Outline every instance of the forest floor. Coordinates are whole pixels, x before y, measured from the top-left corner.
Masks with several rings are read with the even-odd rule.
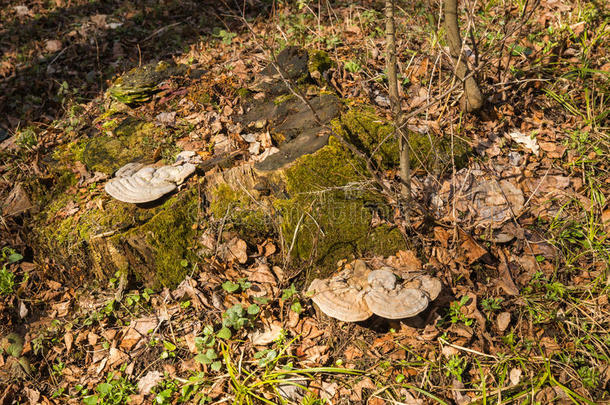
[[[475,114],[460,113],[457,91],[445,94],[452,84],[451,65],[436,2],[402,2],[396,17],[403,112],[421,111],[409,118],[409,128],[439,137],[458,137],[473,146],[466,169],[430,173],[421,168],[414,171],[415,198],[435,217],[432,223],[415,209],[409,225],[398,214],[392,223],[402,229],[413,247],[382,260],[424,267],[443,281],[443,292],[427,311],[415,319],[389,321],[378,318],[358,323],[340,322],[317,314],[298,270],[290,267],[277,239],[271,237],[236,253],[245,259],[228,262],[212,256],[190,264],[191,276],[175,289],[154,290],[136,284],[116,300],[120,280],[113,279],[105,286],[71,285],[58,276],[62,264],[42,260],[36,246],[26,244],[32,212],[10,212],[9,195],[18,183],[47,176],[45,160],[56,147],[97,131],[96,114],[109,98],[105,92],[117,75],[153,60],[174,60],[202,73],[169,81],[151,101],[126,113],[153,122],[184,137],[182,144],[208,151],[211,136],[225,135],[234,150],[250,146],[229,132],[232,118],[244,110],[238,94],[223,94],[223,82],[246,88],[270,60],[270,54],[288,45],[327,51],[334,63],[327,78],[328,90],[357,103],[373,105],[380,117],[391,118],[386,91],[382,2],[280,2],[248,1],[242,8],[211,2],[161,0],[153,2],[67,0],[19,2],[6,0],[0,7],[0,248],[0,403],[138,403],[476,404],[610,403],[610,148],[608,94],[610,65],[608,11],[601,1],[464,1],[461,30],[468,33],[466,49],[487,99],[483,110]],[[458,199],[444,206],[433,199],[425,200],[423,191],[431,181],[441,194],[456,183],[486,196],[474,206]],[[210,103],[182,102],[188,90],[204,82],[219,83]],[[103,193],[102,181],[67,190],[83,199]],[[509,203],[498,226],[490,225],[485,208]],[[271,294],[262,300],[252,290],[252,283],[264,284]],[[389,184],[395,183],[396,168],[379,174]],[[203,142],[196,143],[187,134],[197,132]]]

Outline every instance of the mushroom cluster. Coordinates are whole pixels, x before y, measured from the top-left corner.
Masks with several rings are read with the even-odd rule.
[[[316,305],[327,315],[342,321],[355,322],[364,320],[375,314],[388,319],[401,319],[415,316],[426,309],[429,303],[439,295],[441,288],[440,280],[431,276],[420,274],[415,274],[410,279],[399,282],[391,267],[383,267],[378,270],[370,270],[362,260],[356,260],[330,279],[315,279],[311,284],[308,291]]]
[[[140,163],[129,163],[121,168],[117,171],[114,178],[108,181],[105,187],[106,192],[116,199],[128,203],[141,203],[152,202],[173,191],[191,175],[195,172],[197,159],[201,160],[195,152],[186,151],[179,154],[176,161],[173,165],[157,167],[151,166],[146,166]]]

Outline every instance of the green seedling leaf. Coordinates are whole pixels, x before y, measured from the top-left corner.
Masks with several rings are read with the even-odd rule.
[[[164,340],[163,343],[164,348],[169,351],[173,351],[176,350],[176,346],[172,343]]]
[[[102,383],[98,385],[96,389],[98,392],[104,396],[105,396],[111,393],[112,389],[113,388],[111,384],[107,383]]]
[[[300,314],[302,311],[303,313],[303,308],[300,302],[298,300],[291,305],[291,310],[298,314]]]
[[[282,298],[281,296],[282,300],[287,300],[293,297],[297,292],[296,288],[293,283],[291,286],[283,291]]]
[[[232,293],[236,291],[240,288],[240,285],[236,283],[234,283],[230,281],[227,281],[222,284],[222,288],[229,293]]]
[[[224,326],[221,330],[220,329],[216,335],[216,336],[221,339],[225,339],[225,340],[230,338],[232,334],[229,328],[225,327]]]
[[[253,297],[254,301],[258,303],[259,304],[264,305],[268,303],[269,302],[269,298],[265,297]]]
[[[247,309],[247,313],[250,315],[255,315],[259,313],[260,312],[260,308],[259,306],[255,304],[251,304]]]
[[[8,263],[11,264],[19,261],[23,259],[23,255],[17,253],[13,253],[9,255],[7,259]]]
[[[83,398],[83,403],[86,405],[96,405],[98,402],[98,396],[96,395],[92,395]]]

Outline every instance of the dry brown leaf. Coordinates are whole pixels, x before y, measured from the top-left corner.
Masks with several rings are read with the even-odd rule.
[[[2,205],[2,211],[5,216],[12,216],[20,214],[32,209],[33,206],[27,193],[21,184],[17,184],[12,190]]]
[[[264,346],[269,344],[278,339],[281,334],[282,327],[280,323],[277,321],[265,326],[264,330],[257,330],[251,333],[250,336],[251,343],[256,346]]]
[[[349,398],[353,401],[361,401],[363,398],[363,392],[362,394],[363,389],[376,390],[377,388],[373,382],[369,377],[365,377],[356,384],[352,386],[352,393]]]
[[[522,372],[520,368],[514,368],[510,370],[509,377],[512,386],[519,384],[519,383],[521,379]]]
[[[256,268],[245,270],[244,273],[246,273],[248,280],[252,282],[265,283],[271,284],[273,285],[277,285],[277,281],[274,275],[267,264],[259,264]]]
[[[67,301],[59,303],[53,304],[52,303],[51,308],[55,311],[57,311],[57,316],[59,317],[63,317],[67,316],[69,311],[70,305],[70,301]]]
[[[246,242],[236,237],[227,243],[226,249],[225,259],[229,261],[237,260],[241,264],[246,263],[248,259],[247,250],[247,246]]]
[[[152,370],[146,373],[138,382],[137,386],[139,394],[144,396],[148,395],[151,391],[159,382],[163,380],[164,376],[160,371]]]
[[[414,252],[410,250],[401,250],[396,253],[396,257],[399,259],[399,263],[402,265],[400,270],[404,270],[408,272],[422,270],[422,262],[419,260]]]
[[[446,249],[449,245],[449,241],[451,238],[451,233],[445,229],[441,227],[435,227],[434,230],[434,236],[436,240],[440,242],[441,246]]]
[[[470,236],[464,233],[461,233],[461,236],[464,241],[461,245],[461,247],[465,252],[468,264],[471,264],[475,262],[485,255],[488,252],[482,247]]]
[[[501,312],[497,317],[497,323],[498,329],[500,332],[504,332],[507,328],[510,323],[511,319],[511,316],[509,312]]]
[[[45,43],[45,50],[49,52],[56,52],[62,49],[62,42],[59,40],[47,40]]]
[[[64,336],[64,341],[66,346],[66,350],[68,354],[71,350],[73,344],[74,338],[73,334],[70,332],[66,332]]]
[[[111,347],[109,351],[108,358],[107,367],[111,368],[117,365],[119,365],[125,362],[129,359],[128,355],[122,351],[116,348]]]
[[[106,22],[107,16],[108,15],[102,14],[97,14],[90,17],[92,22],[98,27],[101,28],[106,28],[107,26]]]

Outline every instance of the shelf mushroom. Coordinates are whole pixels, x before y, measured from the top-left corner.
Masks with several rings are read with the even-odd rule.
[[[433,277],[419,274],[415,275],[408,281],[399,283],[391,268],[387,267],[371,272],[362,261],[357,260],[350,266],[332,278],[324,280],[315,279],[307,291],[313,294],[312,299],[326,315],[347,322],[353,322],[365,320],[373,314],[390,319],[400,319],[414,316],[425,310],[430,302],[437,297],[441,289],[441,284],[439,280]]]
[[[137,163],[129,163],[121,168],[117,171],[114,178],[108,181],[105,187],[106,192],[116,199],[128,203],[141,203],[152,202],[173,191],[191,175],[196,171],[196,165],[191,162],[195,153],[182,152],[178,157],[175,165],[157,167],[147,166]]]
[[[360,260],[356,260],[352,266],[348,266],[342,271],[335,276],[329,279],[314,279],[307,292],[313,294],[312,299],[322,312],[331,317],[347,322],[355,322],[364,320],[370,317],[372,313],[364,300],[364,295],[367,290],[367,284],[366,276],[369,271],[364,262]]]
[[[421,289],[415,288],[408,288],[396,284],[396,277],[393,272],[386,269],[373,271],[368,275],[369,288],[364,298],[370,310],[374,313],[385,318],[392,319],[400,319],[415,316],[427,308],[429,302],[429,298],[426,292]]]

